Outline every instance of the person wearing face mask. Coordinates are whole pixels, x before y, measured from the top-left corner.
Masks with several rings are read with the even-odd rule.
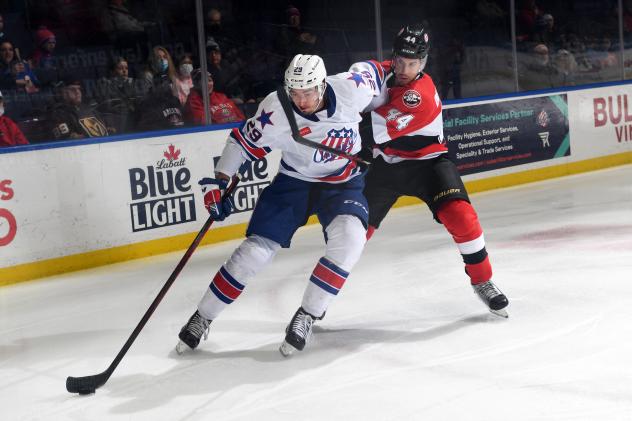
[[[147,90],[166,88],[171,89],[174,84],[177,77],[175,68],[170,54],[163,46],[154,46],[149,56],[146,67],[143,73],[143,79],[148,88]]]
[[[209,72],[207,82],[209,97],[209,110],[212,124],[221,124],[246,120],[245,116],[235,103],[224,94],[219,92],[214,91],[214,82],[211,74]],[[192,75],[194,86],[190,93],[184,108],[185,114],[185,122],[189,124],[198,125],[205,125],[205,116],[202,85],[204,81],[202,77],[203,73],[200,69],[195,69]]]
[[[4,115],[4,100],[0,91],[0,148],[5,147],[30,144],[20,129],[10,118]]]
[[[161,130],[183,126],[182,105],[174,93],[177,76],[171,57],[164,47],[155,46],[148,61],[149,65],[144,74],[145,82],[149,84],[148,92],[137,107],[137,129],[142,131]]]
[[[183,106],[186,102],[190,91],[193,86],[193,82],[191,78],[191,74],[193,70],[193,61],[191,53],[185,53],[179,60],[178,70],[174,85],[174,92]]]

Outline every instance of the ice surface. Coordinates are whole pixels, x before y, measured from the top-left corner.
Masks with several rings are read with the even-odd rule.
[[[496,191],[472,195],[483,226],[497,284],[511,299],[507,321],[489,314],[473,293],[452,239],[422,205],[393,210],[368,245],[362,258],[304,351],[284,359],[278,351],[285,327],[299,305],[307,278],[324,249],[319,225],[300,229],[290,250],[283,250],[211,326],[209,338],[194,353],[179,357],[174,351],[179,329],[188,318],[218,267],[239,242],[234,241],[198,250],[108,382],[92,396],[71,395],[65,389],[65,377],[98,374],[109,365],[178,262],[181,252],[0,288],[0,411],[2,420],[346,420],[632,420],[632,165]]]

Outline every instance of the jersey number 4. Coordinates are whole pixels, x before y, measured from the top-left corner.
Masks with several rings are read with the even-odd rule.
[[[396,109],[390,109],[386,117],[386,121],[395,121],[396,127],[395,125],[396,130],[400,131],[407,127],[414,118],[413,114],[404,114],[400,111]]]

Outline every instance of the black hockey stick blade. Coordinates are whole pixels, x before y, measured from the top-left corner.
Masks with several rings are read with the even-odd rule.
[[[108,369],[100,374],[81,377],[75,377],[69,376],[66,380],[66,388],[69,393],[77,393],[81,395],[92,394],[96,392],[96,389],[100,387],[107,382],[111,374]]]
[[[332,147],[311,141],[305,138],[300,135],[292,106],[284,88],[285,87],[279,87],[276,92],[290,126],[293,139],[298,143],[313,148],[318,149],[349,160],[354,162],[367,168],[370,166],[370,162],[365,161],[358,156],[349,154]]]
[[[147,310],[138,324],[108,368],[104,372],[94,375],[79,377],[68,376],[66,380],[66,388],[68,392],[83,395],[96,393],[96,389],[104,385],[108,380],[139,334],[180,273],[199,244],[206,233],[210,228],[214,221],[210,216],[204,224],[189,247],[184,254],[166,282]],[[231,183],[224,193],[224,197],[227,197],[233,193],[239,181],[240,175],[233,176]]]

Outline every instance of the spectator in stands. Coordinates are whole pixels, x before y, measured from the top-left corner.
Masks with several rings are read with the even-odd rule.
[[[57,63],[54,54],[56,46],[56,35],[45,27],[40,27],[35,33],[35,48],[30,59],[30,66],[34,71],[42,86],[47,86],[52,85],[58,81]]]
[[[113,58],[110,67],[110,77],[101,79],[97,82],[96,97],[98,104],[98,110],[106,116],[110,116],[112,120],[112,124],[116,129],[117,133],[127,131],[132,128],[133,116],[136,109],[137,100],[145,94],[144,90],[145,85],[136,79],[129,77],[129,68],[127,60],[123,57],[118,56]]]
[[[102,19],[102,26],[107,33],[111,41],[118,47],[130,47],[137,46],[142,47],[146,45],[148,41],[146,30],[151,27],[155,26],[156,22],[145,21],[141,21],[134,17],[130,11],[124,4],[124,0],[110,0],[108,6],[107,10]]]
[[[223,61],[222,53],[219,44],[213,39],[209,39],[206,46],[208,70],[212,75],[217,89],[232,98],[237,100],[239,103],[243,102],[242,95],[242,91],[239,86],[240,80],[240,72],[233,68],[228,64]]]
[[[29,143],[18,126],[8,117],[4,115],[4,101],[1,91],[0,93],[0,147],[5,147],[30,144]]]
[[[600,40],[595,41],[592,47],[586,51],[587,58],[591,65],[593,71],[599,71],[617,66],[618,63],[617,54],[611,50],[612,43],[609,37],[603,36]]]
[[[171,88],[175,84],[176,76],[176,70],[170,54],[163,46],[155,46],[150,53],[148,59],[145,69],[142,76],[148,91],[157,88],[163,88],[163,85],[167,85]]]
[[[554,65],[557,70],[558,76],[557,86],[571,86],[576,84],[576,75],[578,67],[577,63],[572,53],[565,49],[561,49],[555,54]]]
[[[137,130],[141,131],[164,130],[181,127],[184,125],[181,107],[178,99],[169,93],[165,92],[159,95],[155,91],[151,91],[143,100],[139,105],[138,110],[138,120],[136,126]]]
[[[0,42],[0,72],[2,73],[9,72],[11,63],[15,60],[15,55],[13,43],[8,40],[4,40]]]
[[[153,48],[152,52],[149,59],[149,65],[144,75],[146,83],[150,83],[150,88],[148,92],[142,100],[137,109],[137,129],[142,131],[159,130],[183,126],[184,122],[181,110],[182,106],[179,100],[174,94],[174,89],[176,77],[176,72],[170,55],[164,47],[158,46]]]
[[[291,5],[286,9],[286,14],[287,20],[279,36],[277,49],[286,57],[286,63],[297,54],[314,54],[318,53],[317,48],[317,36],[306,31],[301,26],[301,14],[298,8]]]
[[[215,8],[211,8],[206,15],[204,24],[205,28],[205,33],[207,37],[207,41],[211,39],[216,42],[220,43],[221,42],[224,46],[227,42],[231,42],[232,34],[227,34],[224,26],[222,22],[222,16],[220,11]]]
[[[572,32],[568,32],[561,36],[561,43],[562,49],[568,50],[573,55],[577,65],[577,70],[579,73],[589,71],[593,68],[588,58],[586,45],[578,35]]]
[[[209,94],[209,108],[211,123],[220,124],[246,120],[245,117],[237,105],[224,94],[214,90],[214,82],[211,74],[208,73],[207,83]],[[205,125],[205,115],[202,85],[204,82],[203,74],[200,69],[196,69],[192,75],[194,86],[190,93],[185,106],[185,120],[188,124],[201,125]]]
[[[555,26],[555,22],[553,16],[547,13],[537,17],[533,37],[533,41],[537,43],[544,43],[551,50],[560,47],[560,42],[559,35]]]
[[[2,84],[3,88],[15,89],[17,91],[32,94],[39,91],[39,82],[36,75],[31,70],[27,62],[16,59],[10,64],[10,72],[5,79],[3,74]]]
[[[557,76],[557,69],[553,66],[548,47],[544,44],[536,44],[533,48],[530,54],[524,57],[519,66],[519,78],[520,90],[530,90],[551,88],[556,86]]]
[[[91,107],[82,103],[82,90],[81,81],[77,78],[68,75],[63,81],[58,83],[56,87],[57,101],[52,107],[49,114],[50,132],[55,140],[76,139],[107,136],[110,132],[105,122],[99,113]]]
[[[233,25],[228,24],[223,21],[221,11],[216,8],[210,8],[205,17],[205,33],[207,37],[207,41],[211,39],[223,47],[223,58],[232,64],[239,60],[240,52],[246,46],[243,38],[244,30],[236,30]]]
[[[191,74],[193,70],[193,59],[192,54],[186,53],[179,57],[177,75],[174,85],[174,93],[183,106],[186,102],[190,91],[193,85]]]
[[[53,54],[56,47],[56,35],[45,27],[40,27],[35,34],[35,49],[32,55],[31,59],[33,67],[39,69],[56,69],[57,66]]]
[[[15,90],[29,93],[33,93],[38,91],[39,82],[37,78],[30,68],[29,64],[18,58],[13,45],[9,40],[0,42],[0,89],[7,90]]]
[[[522,0],[519,5],[518,9],[516,12],[516,38],[518,42],[531,41],[536,27],[536,19],[541,15],[541,11],[537,5],[535,0]]]

